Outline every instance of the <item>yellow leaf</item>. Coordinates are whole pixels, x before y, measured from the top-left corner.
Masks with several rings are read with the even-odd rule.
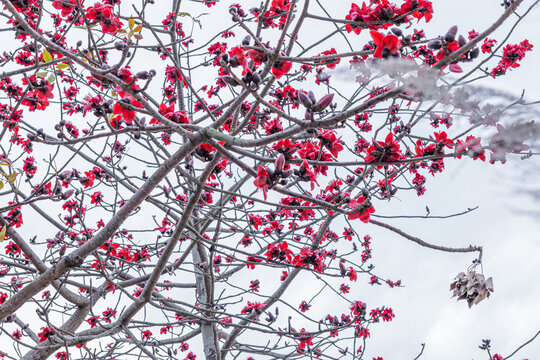
[[[69,65],[65,63],[61,63],[57,65],[56,68],[60,70],[64,69],[68,67],[69,67]]]
[[[144,25],[140,24],[136,27],[134,27],[136,28],[132,30],[135,32],[140,32],[142,30],[143,26]]]
[[[117,29],[118,33],[123,33],[123,34],[127,33],[127,31],[123,29],[118,29],[118,31]]]
[[[11,182],[11,183],[15,183],[14,182],[16,179],[18,174],[19,173],[16,172],[12,173],[12,174],[8,176],[7,180]]]
[[[133,29],[133,28],[135,24],[135,22],[133,18],[132,18],[130,19],[129,20],[129,28],[132,29]]]
[[[0,183],[0,191],[4,186],[4,184],[1,180]]]
[[[0,231],[0,242],[3,242],[5,238],[6,229],[7,229],[5,225]]]
[[[42,53],[43,60],[46,62],[49,62],[53,60],[53,59],[50,53],[45,49],[44,49]]]

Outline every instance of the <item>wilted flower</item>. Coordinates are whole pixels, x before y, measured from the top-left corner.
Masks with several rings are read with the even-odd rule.
[[[473,269],[466,274],[462,272],[457,275],[456,279],[450,286],[450,290],[453,291],[453,297],[458,297],[458,300],[467,300],[470,309],[473,304],[477,304],[484,299],[489,297],[491,292],[493,292],[493,282],[491,277],[486,280],[483,274],[476,273]]]

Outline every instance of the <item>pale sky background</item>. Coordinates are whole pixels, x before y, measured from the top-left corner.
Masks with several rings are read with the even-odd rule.
[[[540,158],[536,157],[523,162],[517,157],[509,156],[507,165],[484,163],[470,159],[445,161],[446,171],[433,178],[428,177],[427,192],[423,197],[417,197],[414,192],[402,192],[388,204],[377,208],[377,215],[424,215],[426,204],[434,215],[446,215],[477,206],[478,209],[466,215],[449,219],[413,219],[391,220],[390,223],[413,235],[435,244],[459,247],[471,244],[484,246],[483,265],[484,275],[493,277],[495,290],[491,297],[469,310],[465,302],[457,302],[450,296],[449,285],[458,273],[467,269],[476,254],[449,254],[423,248],[394,234],[371,225],[357,224],[359,231],[372,236],[373,262],[378,274],[394,280],[401,279],[405,287],[392,289],[385,286],[369,286],[367,277],[361,276],[351,292],[371,307],[386,305],[393,308],[396,316],[392,322],[372,326],[365,359],[381,355],[385,360],[412,359],[420,352],[420,343],[427,343],[421,359],[486,359],[487,355],[477,347],[484,338],[492,339],[492,352],[507,355],[540,329],[540,288],[538,282],[540,251],[540,207],[528,194],[520,194],[518,190],[529,186],[540,193]],[[488,78],[482,85],[498,87],[518,95],[526,88],[526,99],[540,101],[540,77],[538,67],[540,63],[540,13],[538,7],[519,25],[509,43],[515,43],[527,38],[535,47],[522,62],[520,67],[495,80]],[[472,29],[481,32],[495,20],[502,11],[499,0],[453,1],[433,1],[435,13],[432,22],[426,26],[422,21],[416,28],[425,28],[427,35],[444,34],[448,28],[456,23],[460,25],[460,34]],[[344,18],[348,11],[351,1],[324,1],[334,18]],[[514,359],[528,358],[532,360],[540,356],[540,339],[517,353]],[[316,312],[327,313],[332,304],[325,306],[320,301],[310,315],[316,317]],[[299,293],[309,293],[310,283],[295,286]],[[201,12],[213,12],[219,8],[193,7]],[[245,10],[249,9],[254,1],[241,1]],[[205,23],[205,35],[212,34],[212,26]],[[218,24],[220,29],[231,24],[228,20]],[[504,28],[496,33],[495,39],[506,32]],[[528,0],[521,7],[520,11],[533,2]],[[218,6],[228,6],[231,2],[225,1]],[[335,226],[336,232],[343,227]]]

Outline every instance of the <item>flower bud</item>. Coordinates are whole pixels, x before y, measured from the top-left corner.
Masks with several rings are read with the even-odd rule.
[[[464,39],[463,35],[460,35],[458,38],[458,43],[460,47],[463,47],[467,42],[465,38]]]
[[[141,71],[135,74],[136,78],[143,80],[146,80],[150,78],[150,75],[148,71]]]
[[[250,35],[246,35],[242,41],[242,45],[244,46],[248,46],[250,45],[251,37]]]
[[[234,87],[235,86],[239,85],[238,83],[232,76],[228,75],[223,75],[225,76],[220,77],[220,81],[221,80],[225,83],[229,85]]]
[[[62,256],[66,253],[67,248],[67,244],[63,244],[61,248],[60,247],[59,255]]]
[[[473,48],[470,52],[470,58],[473,59],[477,58],[479,54],[479,49],[480,48],[477,47]]]
[[[230,58],[229,62],[230,66],[234,68],[239,66],[240,65],[238,60],[236,56],[234,56]]]
[[[391,31],[397,36],[402,36],[403,32],[402,34],[402,30],[396,27],[392,27],[394,28],[391,28]]]
[[[124,42],[120,41],[119,42],[115,42],[115,44],[114,45],[116,50],[122,51],[126,49],[128,45]]]
[[[258,85],[261,81],[261,78],[259,73],[253,73],[252,78],[252,82]]]
[[[308,93],[308,96],[312,103],[316,103],[316,101],[317,101],[313,92],[313,91],[310,90]]]
[[[333,99],[334,95],[333,92],[332,94],[328,94],[321,98],[316,104],[316,105],[320,105],[321,109],[320,111],[324,110],[329,105],[330,105]]]
[[[69,190],[65,191],[62,197],[65,199],[68,199],[69,198],[74,194],[75,190],[71,189],[67,189]]]
[[[275,168],[277,173],[281,173],[285,164],[285,158],[283,154],[281,152],[276,159],[275,162]]]
[[[309,109],[313,104],[313,103],[308,96],[304,91],[298,91],[297,95],[299,100],[305,107]]]
[[[442,46],[441,40],[435,39],[433,40],[432,40],[427,43],[427,47],[432,50],[437,50],[441,48]]]

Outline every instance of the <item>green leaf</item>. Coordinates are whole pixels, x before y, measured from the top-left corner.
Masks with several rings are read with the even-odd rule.
[[[51,84],[54,83],[55,79],[55,78],[54,74],[52,74],[48,77],[47,81]]]
[[[177,15],[177,17],[183,17],[187,16],[191,17],[191,15],[189,13],[185,12],[179,12]]]
[[[48,76],[48,72],[44,71],[43,72],[39,72],[35,75],[37,76],[44,79],[44,78]]]
[[[5,235],[7,227],[5,225],[0,231],[0,242],[3,242],[5,238]]]
[[[53,60],[53,58],[49,52],[45,49],[44,49],[42,53],[43,60],[46,62],[49,62]]]

